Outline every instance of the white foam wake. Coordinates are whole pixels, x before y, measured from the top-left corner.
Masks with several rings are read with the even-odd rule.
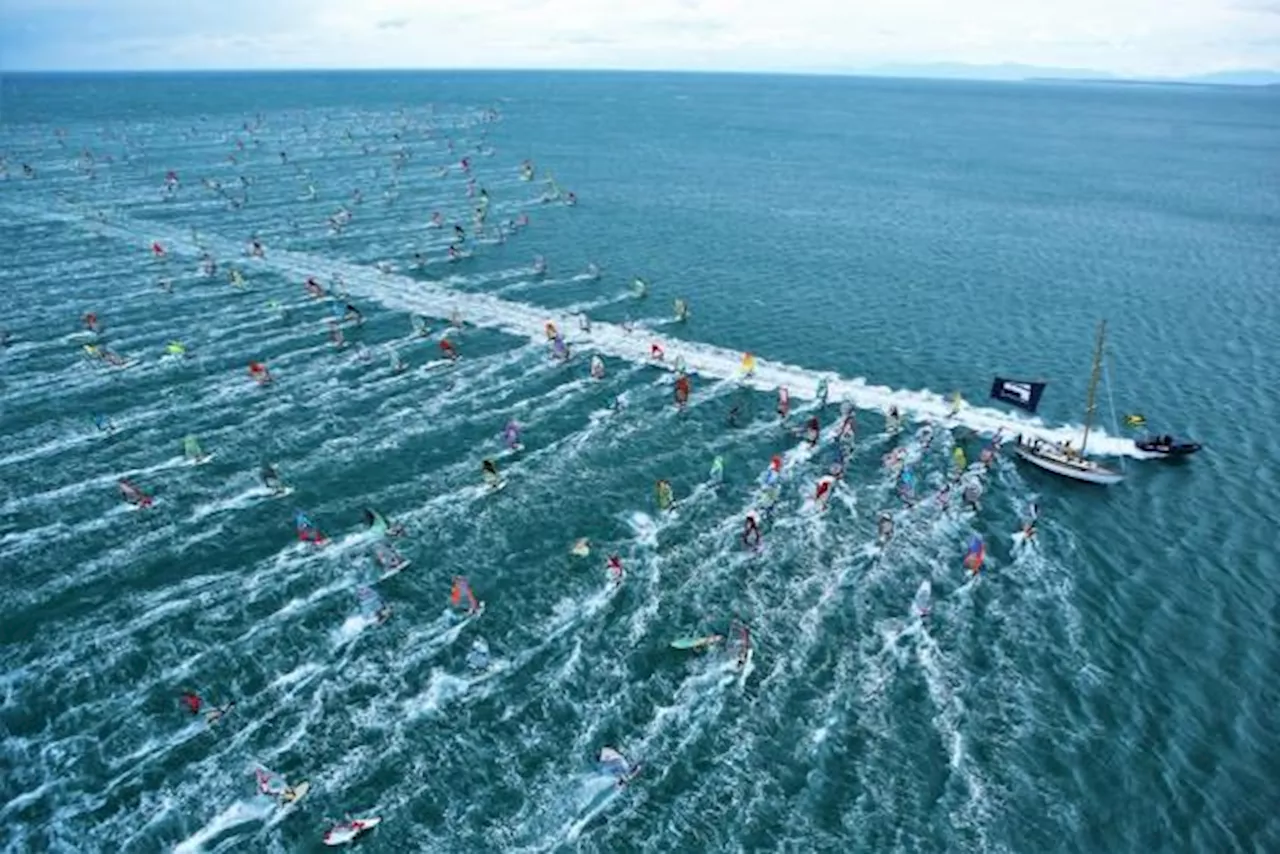
[[[678,356],[699,376],[738,380],[753,388],[770,391],[784,385],[794,397],[813,399],[820,379],[827,378],[832,399],[847,400],[859,409],[885,411],[894,406],[907,418],[945,420],[948,426],[964,426],[984,435],[1022,433],[1050,441],[1080,444],[1083,428],[1075,425],[1055,426],[992,408],[966,405],[952,417],[950,400],[929,390],[899,390],[784,363],[758,359],[752,376],[741,375],[741,353],[718,346],[672,338],[650,329],[627,330],[616,324],[593,322],[589,333],[578,328],[577,319],[564,309],[549,309],[506,300],[489,294],[457,291],[442,286],[319,255],[270,249],[266,257],[253,262],[295,277],[299,285],[309,276],[328,278],[341,276],[350,292],[376,300],[386,307],[437,317],[449,316],[455,309],[472,325],[500,330],[537,342],[545,340],[545,322],[554,321],[571,344],[632,362],[672,370]],[[203,252],[182,229],[118,217],[109,225],[93,222],[93,230],[138,244],[141,259],[149,253],[152,241],[161,241],[168,251],[198,256]],[[1089,448],[1097,454],[1146,458],[1128,438],[1110,436],[1095,427],[1090,433]],[[220,257],[240,256],[242,245],[204,232],[200,243]],[[77,224],[88,224],[80,214],[29,208],[23,214]],[[665,351],[665,361],[651,360],[650,349],[655,342]]]

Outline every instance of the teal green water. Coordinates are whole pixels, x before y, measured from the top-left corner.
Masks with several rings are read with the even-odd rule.
[[[0,645],[0,837],[8,851],[316,851],[332,817],[380,814],[385,823],[358,843],[362,851],[1267,851],[1280,847],[1276,688],[1277,360],[1280,356],[1280,101],[1271,91],[696,76],[489,73],[5,77],[0,86],[2,327],[13,339],[0,353]],[[929,496],[945,481],[954,444],[974,458],[997,425],[1066,437],[1082,419],[1094,325],[1105,317],[1114,408],[1205,442],[1205,452],[1181,465],[1139,459],[1106,412],[1091,446],[1126,466],[1126,482],[1106,490],[1065,483],[998,455],[977,513],[930,500],[904,507],[881,457],[902,446]],[[450,229],[427,229],[433,210],[471,230],[467,180],[456,164],[463,155],[492,200],[486,233],[457,264],[446,260]],[[406,523],[407,570],[380,581],[360,519],[366,505]],[[858,406],[859,435],[847,476],[824,513],[810,497],[830,462],[841,397]],[[1048,380],[1040,422],[1028,424],[982,400],[994,374]],[[785,456],[782,496],[758,556],[738,539],[772,455]],[[327,339],[334,305],[306,297],[303,281],[339,276],[366,319],[339,351]],[[670,639],[726,630],[735,617],[753,629],[753,659],[672,652]],[[838,375],[817,452],[795,438],[819,373]],[[645,360],[654,338],[693,369],[693,397],[684,413],[672,406],[672,375]],[[79,316],[96,311],[108,346],[139,363],[119,371],[83,358]],[[313,790],[287,812],[256,794],[253,770],[262,765]],[[465,573],[487,609],[465,623],[446,614],[452,576]],[[645,766],[622,790],[593,761],[607,743]],[[237,707],[213,728],[178,707],[185,688]],[[394,611],[383,626],[363,621],[355,589],[371,582]],[[452,311],[463,319],[457,366],[430,366]],[[574,351],[567,365],[550,359],[541,323],[555,317]],[[256,470],[270,459],[296,492],[275,500],[259,489]],[[334,539],[320,550],[296,544],[295,506]],[[124,476],[156,495],[153,509],[127,510],[115,491]],[[985,537],[988,563],[975,581],[960,565],[970,535]],[[770,360],[752,385],[733,379],[739,350]],[[489,495],[479,480],[481,458],[496,457],[508,486]],[[1031,501],[1044,513],[1036,545],[1014,537]],[[482,636],[493,650],[487,673],[468,671],[467,650]],[[771,386],[791,385],[796,409],[780,429]],[[917,620],[911,602],[922,579],[933,584],[933,616]],[[539,203],[548,171],[580,204]],[[505,453],[499,433],[510,418],[523,425],[523,452]],[[655,479],[671,480],[679,507],[663,515],[654,502]],[[189,432],[215,457],[197,468],[180,459]],[[893,403],[914,420],[893,436],[877,411]],[[893,512],[897,533],[882,550],[874,534],[879,511]],[[258,389],[245,373],[254,358],[269,363],[275,382]],[[953,423],[938,417],[953,389],[970,402]],[[603,561],[619,553],[627,579],[614,589]],[[525,213],[530,223],[498,241],[496,225]],[[203,275],[197,241],[218,260],[217,276]],[[429,317],[431,338],[414,336],[409,311]],[[160,359],[174,338],[188,345],[188,359]],[[607,377],[588,377],[590,353],[604,354]],[[689,300],[691,319],[672,323],[673,298]],[[651,281],[648,299],[630,298],[632,276]],[[725,484],[709,480],[714,455],[726,458]],[[334,234],[326,220],[345,206],[351,222]],[[589,558],[568,554],[580,536],[593,542]],[[266,257],[243,255],[256,233]]]

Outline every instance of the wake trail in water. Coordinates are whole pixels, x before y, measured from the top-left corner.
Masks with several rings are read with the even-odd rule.
[[[1038,419],[1025,419],[993,409],[968,405],[951,415],[952,401],[934,392],[899,390],[867,384],[863,379],[849,379],[757,358],[754,374],[745,377],[741,370],[742,354],[712,345],[675,339],[644,328],[633,331],[606,322],[593,322],[589,332],[577,329],[573,313],[506,301],[488,294],[462,292],[314,254],[275,250],[257,262],[302,281],[311,276],[340,276],[356,292],[379,301],[385,307],[443,318],[456,309],[463,312],[467,322],[538,341],[543,336],[545,323],[550,320],[567,333],[568,342],[638,364],[649,364],[669,370],[676,354],[684,357],[690,369],[703,376],[737,380],[750,387],[768,392],[785,385],[793,395],[813,399],[820,381],[827,377],[831,393],[861,409],[885,412],[894,406],[907,415],[965,427],[988,436],[1000,432],[1038,437],[1050,442],[1080,442],[1083,428],[1046,426]],[[184,232],[167,226],[118,218],[113,225],[95,224],[99,230],[131,244],[149,246],[152,240],[162,240],[169,249],[196,256],[203,252]],[[1111,436],[1095,428],[1090,434],[1090,447],[1100,454],[1144,458],[1129,439]],[[9,206],[13,214],[83,225],[87,224],[80,214]],[[238,253],[240,246],[205,233],[206,245],[228,254]],[[650,347],[659,343],[671,361],[658,363],[652,359]]]

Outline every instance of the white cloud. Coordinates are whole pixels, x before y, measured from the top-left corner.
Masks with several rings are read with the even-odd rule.
[[[150,0],[117,0],[109,7],[116,31],[97,34],[93,47],[87,51],[75,22],[90,11],[99,31],[104,25],[103,5],[85,0],[4,0],[0,27],[24,27],[22,44],[8,44],[19,66],[103,65],[121,67],[600,67],[760,69],[865,68],[886,64],[1001,63],[1090,68],[1130,75],[1165,75],[1275,65],[1280,54],[1280,0],[960,0],[646,0],[637,4],[615,0],[394,0],[189,0],[183,5]]]

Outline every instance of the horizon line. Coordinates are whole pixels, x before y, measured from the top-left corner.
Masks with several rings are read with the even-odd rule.
[[[601,67],[411,67],[293,67],[271,68],[239,67],[217,68],[34,68],[0,69],[0,76],[75,75],[165,75],[188,74],[207,75],[278,74],[282,75],[328,73],[361,74],[396,73],[461,73],[484,74],[516,73],[607,74],[727,76],[777,76],[927,80],[939,82],[982,82],[999,83],[1070,82],[1096,84],[1132,84],[1218,86],[1256,88],[1280,85],[1280,69],[1230,69],[1175,76],[1131,76],[1087,68],[1036,67],[1017,63],[970,64],[942,62],[917,66],[906,64],[857,69],[727,69]],[[1276,81],[1244,82],[1218,78],[1232,75],[1274,76]],[[995,77],[1001,68],[1022,73]]]

